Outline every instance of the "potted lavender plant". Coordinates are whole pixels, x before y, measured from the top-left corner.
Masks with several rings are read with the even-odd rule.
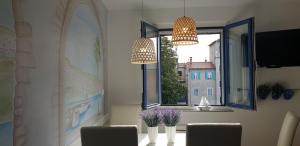
[[[155,143],[157,138],[158,132],[158,125],[159,125],[161,121],[160,114],[159,110],[155,109],[150,109],[152,110],[147,110],[143,111],[141,116],[143,120],[147,126],[148,136],[150,143]]]
[[[176,133],[176,125],[179,121],[180,119],[180,115],[181,115],[179,111],[178,110],[166,109],[167,110],[162,110],[161,114],[162,118],[162,122],[165,124],[165,128],[167,136],[168,142],[174,142]]]

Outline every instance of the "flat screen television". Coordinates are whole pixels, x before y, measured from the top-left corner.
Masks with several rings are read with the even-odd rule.
[[[256,56],[257,64],[261,67],[273,67],[271,68],[277,67],[298,66],[300,66],[300,29],[294,29],[290,30],[275,31],[267,32],[262,32],[256,33]]]

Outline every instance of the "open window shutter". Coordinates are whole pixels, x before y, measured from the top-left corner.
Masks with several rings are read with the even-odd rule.
[[[142,21],[141,24],[141,36],[144,37],[152,39],[156,48],[157,59],[157,63],[155,64],[142,65],[143,73],[143,89],[142,108],[144,109],[151,108],[157,106],[159,106],[161,102],[161,88],[160,59],[160,42],[159,31],[157,28],[150,24]]]
[[[256,110],[255,91],[255,75],[254,40],[254,18],[250,18],[242,21],[227,25],[224,29],[224,82],[225,88],[224,86],[225,105],[232,107]]]
[[[198,72],[198,80],[201,80],[201,72]]]

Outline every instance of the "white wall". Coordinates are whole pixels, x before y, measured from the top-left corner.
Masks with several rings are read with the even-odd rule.
[[[109,74],[108,79],[108,94],[112,101],[112,104],[140,104],[142,91],[142,74],[140,66],[130,64],[131,45],[134,39],[136,39],[139,33],[139,25],[138,20],[140,12],[136,11],[124,11],[109,11],[108,26],[108,45],[109,49],[108,70]],[[182,123],[193,122],[241,122],[243,126],[243,146],[272,146],[276,145],[278,134],[285,114],[289,109],[300,115],[300,94],[296,93],[295,98],[289,101],[281,100],[275,101],[269,99],[265,101],[258,101],[258,111],[253,111],[235,110],[235,112],[229,113],[202,113],[198,112],[188,113],[184,113]],[[199,26],[219,26],[233,21],[251,16],[255,16],[256,20],[256,31],[264,31],[294,28],[300,28],[300,14],[299,3],[295,4],[286,4],[274,3],[273,5],[267,4],[257,4],[244,8],[227,7],[213,8],[193,8],[186,14],[196,17]],[[295,88],[300,88],[300,67],[293,67],[291,68],[268,69],[262,68],[258,69],[257,80],[258,83],[284,81],[288,87]],[[171,27],[174,20],[181,15],[181,10],[177,9],[163,10],[160,9],[156,10],[150,10],[145,13],[146,20],[155,24],[161,28]],[[300,145],[300,127],[298,130],[294,145]]]
[[[109,12],[108,15],[108,70],[108,96],[113,104],[141,104],[142,86],[142,76],[141,67],[138,65],[134,65],[130,64],[131,51],[131,47],[134,40],[140,36],[139,30],[140,26],[139,20],[138,18],[139,14],[134,11],[122,11],[118,12]]]
[[[23,2],[23,9],[26,22],[27,21],[31,24],[33,36],[33,52],[36,68],[31,73],[32,84],[30,89],[28,89],[28,97],[24,99],[25,105],[25,122],[26,138],[25,140],[26,146],[59,146],[59,110],[58,87],[59,82],[58,77],[59,70],[58,61],[59,56],[58,52],[59,44],[59,37],[57,31],[58,29],[56,25],[57,19],[56,14],[57,8],[61,1],[59,0],[27,0]],[[101,18],[101,25],[103,31],[104,29],[103,36],[107,35],[106,27],[107,11],[102,3],[98,3],[99,9],[100,10],[99,15]],[[107,43],[105,37],[104,42],[105,47]]]

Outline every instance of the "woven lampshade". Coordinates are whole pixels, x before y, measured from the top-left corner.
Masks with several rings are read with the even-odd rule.
[[[173,28],[172,39],[173,46],[174,45],[176,46],[181,45],[189,45],[198,44],[198,39],[197,35],[196,24],[194,20],[190,17],[183,16],[185,17],[181,17],[176,20]]]
[[[154,44],[152,40],[148,38],[139,38],[134,42],[132,50],[131,63],[134,64],[152,64],[157,62],[156,58],[156,54]]]

